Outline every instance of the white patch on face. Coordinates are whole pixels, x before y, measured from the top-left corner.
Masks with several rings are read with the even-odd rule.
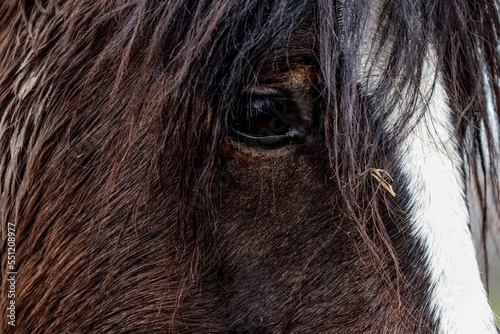
[[[465,181],[461,166],[463,161],[457,146],[452,119],[452,112],[449,107],[445,90],[438,77],[424,116],[399,148],[400,162],[404,174],[409,178],[411,201],[410,214],[413,234],[422,242],[425,247],[431,286],[430,305],[435,312],[441,333],[496,333],[494,318],[481,281],[471,234],[468,228],[469,218],[465,196]],[[438,74],[433,71],[432,55],[425,67],[421,90],[424,97],[432,88],[433,82]]]
[[[445,89],[439,75],[436,71],[436,58],[430,50],[424,66],[419,99],[411,124],[415,124],[410,133],[399,146],[398,157],[401,168],[408,182],[411,202],[409,214],[412,234],[424,245],[426,266],[430,276],[430,288],[428,295],[429,308],[434,313],[439,333],[496,333],[493,314],[481,281],[472,238],[468,227],[469,215],[465,198],[465,183],[462,167],[464,161],[457,147],[457,139],[454,134],[454,127],[452,111],[449,106]],[[380,69],[385,67],[383,56],[373,59],[370,44],[374,36],[373,32],[375,19],[370,19],[366,26],[365,50],[361,54],[361,70],[359,82],[370,93],[374,91],[381,77]],[[387,132],[390,133],[397,129],[398,119],[412,107],[405,103],[408,92],[393,92],[401,96],[401,101],[391,113],[386,125]],[[425,110],[424,116],[419,120],[420,113]],[[398,192],[396,183],[394,191]]]

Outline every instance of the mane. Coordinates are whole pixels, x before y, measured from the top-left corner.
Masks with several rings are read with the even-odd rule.
[[[422,81],[428,80],[422,70],[430,53],[436,61],[434,70],[440,73],[453,114],[459,149],[467,161],[462,167],[475,186],[471,200],[481,207],[481,240],[485,246],[488,233],[499,228],[487,220],[487,212],[500,212],[499,144],[500,96],[500,10],[495,0],[419,1],[359,1],[261,0],[93,1],[2,1],[0,12],[0,223],[17,222],[24,235],[18,235],[18,252],[40,255],[39,261],[58,262],[49,254],[54,231],[65,231],[66,242],[96,238],[96,248],[107,239],[114,241],[98,251],[106,254],[105,261],[120,261],[115,255],[128,250],[124,230],[140,229],[169,216],[162,229],[151,233],[151,238],[181,243],[184,249],[170,250],[178,261],[179,286],[172,286],[173,303],[180,303],[183,287],[197,272],[205,245],[200,241],[213,227],[209,222],[218,210],[214,204],[214,183],[225,161],[221,158],[222,142],[228,131],[230,117],[245,88],[257,81],[258,73],[269,64],[284,64],[296,58],[317,69],[317,101],[325,111],[321,126],[330,176],[342,193],[341,211],[352,220],[377,262],[387,263],[389,257],[398,268],[398,258],[392,246],[385,216],[392,220],[407,219],[405,195],[393,197],[369,171],[381,169],[390,176],[401,170],[393,153],[415,125],[413,114],[419,109],[423,118],[427,108],[419,108]],[[378,78],[380,82],[369,95],[360,93],[359,73]],[[291,35],[306,25],[312,45],[290,45]],[[387,128],[403,92],[409,107]],[[363,68],[365,59],[385,59],[383,68]],[[365,48],[368,27],[375,35],[392,37],[373,41],[369,50]],[[91,273],[103,279],[102,291],[117,271]],[[144,251],[151,256],[163,246],[160,241]],[[74,273],[87,270],[83,267],[74,267]],[[6,235],[2,229],[1,241],[5,245]],[[23,310],[25,316],[36,310]]]

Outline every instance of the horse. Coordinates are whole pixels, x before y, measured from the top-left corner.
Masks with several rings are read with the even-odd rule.
[[[487,215],[499,207],[500,33],[500,8],[494,0],[339,1],[311,0],[115,0],[45,1],[5,0],[0,3],[0,205],[2,277],[0,332],[10,333],[498,333],[480,274],[471,230],[477,221],[483,239],[498,228]]]

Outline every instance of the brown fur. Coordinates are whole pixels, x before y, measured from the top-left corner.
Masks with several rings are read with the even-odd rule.
[[[319,26],[331,3],[320,9],[308,1],[257,5],[252,1],[106,1],[6,1],[0,3],[0,201],[1,245],[6,245],[6,223],[16,223],[16,328],[7,325],[5,302],[0,305],[0,332],[5,333],[304,333],[388,333],[431,332],[435,327],[431,310],[426,309],[427,274],[420,243],[410,237],[406,207],[408,193],[394,153],[398,138],[383,139],[381,120],[369,119],[371,101],[350,86],[352,100],[343,95],[351,82],[341,68],[349,63],[335,46],[331,55],[320,54],[320,44],[338,41]],[[256,85],[293,91],[291,97],[311,119],[311,132],[305,142],[271,150],[246,146],[228,134],[230,115],[243,89]],[[366,170],[379,165],[391,172],[401,191],[394,200]],[[2,247],[2,282],[7,281],[6,254]],[[457,94],[458,85],[449,85],[450,91]],[[6,300],[6,289],[1,289],[1,299]],[[324,70],[331,61],[333,72]],[[459,105],[471,102],[453,99]],[[336,81],[346,84],[335,88]]]

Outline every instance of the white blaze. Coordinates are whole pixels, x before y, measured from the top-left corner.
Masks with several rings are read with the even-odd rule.
[[[426,268],[430,275],[430,289],[428,293],[429,306],[435,315],[435,320],[439,325],[438,331],[443,334],[454,333],[496,333],[494,317],[481,281],[472,238],[468,227],[469,217],[465,195],[465,181],[462,169],[463,159],[458,149],[454,129],[453,114],[448,102],[447,95],[439,74],[436,70],[436,59],[430,46],[423,72],[419,100],[411,124],[417,124],[399,146],[397,154],[402,171],[409,184],[411,231],[414,237],[420,240],[425,250]],[[377,19],[376,14],[367,21],[361,60],[361,70],[359,82],[367,90],[368,94],[373,93],[382,77],[382,69],[388,66],[382,52],[375,60],[371,45],[378,38],[374,35]],[[394,133],[398,120],[412,107],[406,103],[409,92],[399,91],[391,93],[402,98],[387,121],[386,128],[388,133]],[[425,110],[424,117],[418,121],[418,116]],[[396,193],[398,185],[394,184]],[[377,13],[374,7],[373,13]]]
[[[445,89],[438,78],[424,116],[398,149],[403,173],[409,178],[411,203],[410,217],[413,234],[422,242],[425,248],[431,286],[430,302],[440,326],[440,333],[496,333],[493,315],[480,276],[471,234],[468,227],[469,217],[465,195],[465,183],[462,168],[462,157],[457,148],[457,141],[454,135],[454,124],[452,120],[452,113],[448,104]],[[432,56],[425,68],[421,90],[424,97],[432,88],[433,81],[437,75],[433,70]]]

